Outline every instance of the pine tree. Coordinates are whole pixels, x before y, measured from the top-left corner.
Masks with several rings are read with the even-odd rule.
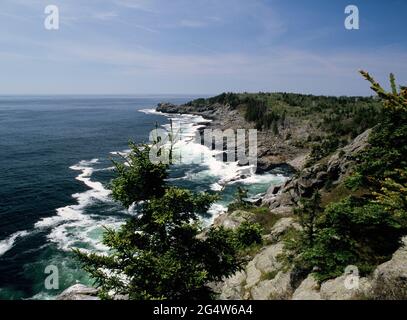
[[[133,217],[118,230],[106,229],[102,242],[111,249],[104,255],[73,250],[94,281],[102,298],[111,299],[121,295],[126,295],[131,299],[206,299],[212,297],[213,293],[209,287],[208,283],[219,281],[237,271],[244,261],[238,252],[241,248],[248,245],[247,241],[257,241],[258,228],[245,226],[234,231],[212,227],[204,231],[201,226],[199,217],[206,214],[210,206],[219,196],[203,193],[196,194],[188,190],[165,185],[168,165],[154,164],[149,161],[150,147],[131,145],[132,151],[121,163],[115,162],[117,177],[112,183],[113,197],[127,207],[136,203],[137,216]]]
[[[397,91],[394,75],[390,75],[391,92],[386,92],[367,72],[360,72],[372,84],[372,88],[381,98],[384,110],[382,120],[373,128],[369,138],[369,144],[365,150],[358,153],[353,175],[344,184],[352,189],[352,195],[326,205],[324,211],[320,207],[320,197],[316,193],[309,200],[302,201],[302,205],[296,210],[302,229],[294,234],[291,239],[287,240],[285,257],[287,261],[296,268],[308,272],[314,271],[314,275],[319,282],[340,276],[348,265],[356,265],[359,269],[360,275],[368,275],[380,264],[390,259],[393,253],[400,246],[400,238],[407,233],[407,110],[407,91],[402,87]]]
[[[303,230],[304,238],[303,240],[305,241],[307,245],[311,246],[314,244],[314,240],[316,229],[317,219],[323,211],[323,209],[321,206],[321,196],[319,192],[315,191],[309,199],[305,198],[302,199],[300,207],[295,209],[295,214],[299,216],[299,221],[301,226]]]

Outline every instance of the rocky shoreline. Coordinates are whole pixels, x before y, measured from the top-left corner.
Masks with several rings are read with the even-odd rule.
[[[222,300],[268,300],[272,299],[297,300],[343,300],[366,299],[386,299],[398,296],[400,288],[405,288],[407,257],[407,237],[403,238],[401,247],[394,254],[391,260],[378,266],[370,276],[357,278],[358,285],[351,289],[346,287],[347,275],[319,283],[310,275],[298,275],[292,270],[285,270],[278,257],[283,251],[283,236],[291,230],[300,228],[293,211],[302,196],[310,196],[316,189],[321,192],[323,200],[335,197],[335,187],[340,186],[351,173],[361,151],[368,147],[368,140],[371,128],[358,136],[346,146],[337,150],[334,154],[311,166],[304,168],[309,150],[291,147],[289,139],[280,134],[280,142],[270,138],[270,132],[259,132],[259,156],[260,172],[286,165],[298,172],[284,184],[279,186],[271,186],[261,201],[261,205],[269,207],[270,214],[275,216],[277,221],[268,234],[264,236],[264,245],[250,260],[244,269],[220,283],[212,284],[214,290]],[[162,104],[156,110],[169,113],[186,113],[200,115],[212,120],[210,126],[215,129],[252,128],[238,111],[219,104],[200,108]],[[214,221],[215,225],[236,229],[243,221],[250,220],[254,214],[240,210],[222,214]],[[291,139],[295,133],[292,129],[288,135]]]
[[[298,275],[292,270],[285,270],[278,257],[284,250],[283,236],[291,230],[300,228],[293,213],[301,197],[307,194],[316,188],[324,192],[324,186],[328,180],[335,184],[340,184],[348,174],[352,166],[352,162],[359,151],[366,147],[369,131],[356,138],[351,144],[329,157],[326,165],[317,164],[304,170],[281,186],[271,186],[261,203],[270,208],[270,215],[275,215],[277,221],[268,234],[264,236],[265,244],[249,262],[243,270],[216,286],[220,299],[257,300],[280,299],[299,299],[303,300],[324,299],[350,299],[355,298],[357,294],[361,294],[361,290],[350,293],[343,287],[343,279],[337,279],[320,285],[309,275]],[[215,220],[216,224],[229,228],[235,228],[245,219],[250,219],[250,212],[229,212]],[[367,280],[362,278],[361,283],[365,284]],[[363,294],[368,294],[364,288]]]
[[[329,202],[337,196],[335,188],[341,185],[351,172],[360,152],[369,146],[368,141],[371,130],[366,130],[347,145],[313,165],[305,168],[305,163],[309,150],[294,147],[289,143],[293,134],[300,134],[306,127],[290,129],[290,140],[280,134],[280,142],[270,138],[270,132],[260,132],[258,137],[260,172],[286,166],[296,171],[295,175],[282,185],[270,187],[258,204],[269,208],[269,213],[275,221],[268,233],[263,236],[264,244],[249,260],[246,266],[241,271],[219,283],[211,283],[213,290],[218,293],[219,299],[230,300],[271,300],[275,299],[294,300],[344,300],[367,299],[390,299],[405,295],[406,282],[407,276],[407,237],[403,237],[401,247],[394,253],[392,259],[378,266],[369,277],[357,277],[358,285],[351,288],[347,287],[347,275],[319,283],[314,279],[312,274],[298,274],[293,270],[287,270],[278,257],[283,251],[284,244],[283,236],[292,230],[301,228],[293,212],[301,197],[310,195],[316,189],[320,191],[323,201]],[[196,114],[212,120],[208,127],[216,129],[235,129],[239,128],[250,129],[252,124],[247,123],[238,110],[231,110],[228,106],[218,105],[196,108],[185,105],[160,104],[156,110],[167,113]],[[237,228],[243,221],[254,219],[254,213],[243,210],[224,213],[215,219],[214,224],[228,228]],[[93,295],[85,296],[83,292],[91,289],[78,288],[78,294],[71,288],[60,296],[72,299],[83,298],[93,299]]]
[[[288,121],[280,130],[278,135],[273,134],[270,130],[258,131],[257,136],[258,160],[257,173],[266,172],[279,167],[285,167],[292,171],[302,170],[310,150],[294,146],[292,143],[297,137],[302,137],[307,130],[307,126],[296,126]],[[245,120],[242,112],[224,105],[216,103],[208,106],[198,108],[185,105],[176,105],[168,103],[160,103],[156,110],[160,112],[172,114],[191,114],[201,116],[212,121],[207,124],[208,128],[225,130],[230,129],[254,129],[253,124],[249,123]]]

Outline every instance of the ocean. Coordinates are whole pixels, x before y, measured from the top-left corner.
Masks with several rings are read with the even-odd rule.
[[[198,116],[178,115],[166,115],[155,112],[154,108],[159,102],[184,103],[196,97],[163,96],[1,96],[0,102],[0,299],[52,299],[65,289],[76,283],[91,285],[92,281],[82,269],[72,254],[71,248],[79,248],[95,252],[107,252],[101,241],[103,226],[118,227],[132,215],[137,213],[122,207],[110,198],[109,183],[114,176],[111,160],[118,153],[128,153],[128,141],[148,142],[149,133],[157,124],[167,129],[171,118],[176,128],[182,128],[179,150],[189,150],[189,157],[199,156],[202,151],[214,156],[215,152],[195,143],[192,138],[204,119]],[[242,185],[249,190],[249,195],[255,197],[266,191],[271,184],[281,183],[287,178],[280,174],[249,175],[242,179],[237,178],[241,169],[236,163],[224,163],[209,155],[204,163],[194,164],[178,164],[171,167],[169,183],[196,191],[216,190],[221,192],[222,199],[212,206],[208,216],[201,218],[209,225],[217,215],[224,211],[232,199],[238,185]],[[59,269],[59,288],[55,290],[46,290],[44,283],[47,276],[44,269],[51,264]]]

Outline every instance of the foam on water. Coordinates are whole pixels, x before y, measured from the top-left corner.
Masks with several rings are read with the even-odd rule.
[[[101,242],[101,237],[104,231],[104,227],[107,227],[115,229],[119,228],[124,222],[113,218],[109,218],[102,220],[97,220],[90,218],[64,223],[53,228],[47,237],[51,242],[56,244],[58,248],[65,251],[69,251],[73,248],[77,247],[85,251],[97,251],[101,253],[105,252],[109,249]]]
[[[104,225],[113,226],[120,223],[112,218],[100,221],[94,219],[91,215],[85,214],[85,208],[97,202],[111,202],[110,196],[111,191],[105,188],[102,183],[90,180],[93,172],[98,171],[108,170],[112,168],[96,169],[92,167],[100,162],[97,158],[89,161],[83,160],[77,164],[70,167],[70,169],[81,172],[75,179],[82,182],[90,189],[81,193],[76,193],[71,196],[77,201],[77,204],[63,207],[56,210],[56,216],[45,218],[35,224],[35,228],[52,228],[47,237],[53,243],[57,244],[60,249],[67,251],[79,243],[86,244],[99,251],[105,251],[107,248],[100,243],[100,237],[93,238],[89,235],[93,230],[98,229],[102,232]]]
[[[108,249],[101,241],[105,226],[115,229],[119,228],[126,221],[126,217],[137,214],[137,206],[131,206],[128,210],[116,204],[111,197],[111,192],[98,179],[98,171],[101,176],[106,176],[104,172],[115,169],[103,160],[93,159],[80,161],[69,168],[78,174],[75,179],[88,188],[86,191],[72,194],[73,204],[56,209],[55,213],[52,217],[43,218],[35,223],[34,230],[18,231],[0,242],[0,257],[6,253],[22,239],[37,232],[46,233],[48,241],[44,245],[47,254],[40,264],[32,266],[33,270],[41,270],[46,265],[52,263],[63,266],[65,279],[67,285],[79,279],[85,283],[82,272],[78,265],[67,252],[76,247],[82,250],[101,253],[106,253]],[[179,138],[174,147],[174,154],[181,154],[181,164],[197,164],[192,166],[178,167],[174,166],[177,177],[170,177],[169,181],[183,185],[184,181],[195,186],[200,186],[205,183],[204,187],[219,191],[225,190],[222,194],[223,199],[211,206],[208,212],[208,216],[202,219],[205,225],[210,225],[216,217],[227,210],[227,206],[234,188],[229,186],[239,183],[247,185],[250,190],[250,194],[258,194],[254,197],[259,197],[269,185],[283,183],[287,177],[270,173],[257,175],[251,166],[239,166],[237,162],[225,163],[222,159],[220,151],[210,149],[195,141],[196,132],[206,126],[202,124],[210,122],[201,116],[193,115],[163,114],[153,109],[139,110],[147,114],[159,114],[172,120],[173,128],[175,132],[179,131]],[[40,287],[33,299],[47,299],[53,297]],[[129,154],[130,150],[118,151],[109,154],[125,156]],[[164,124],[163,128],[170,130],[170,124]],[[39,283],[43,283],[42,277]]]
[[[76,199],[76,204],[70,205],[56,209],[56,215],[42,219],[35,224],[35,229],[50,229],[47,238],[61,250],[68,251],[77,246],[84,250],[95,250],[101,252],[105,252],[109,249],[100,242],[105,226],[118,228],[124,223],[125,219],[102,214],[94,215],[86,213],[86,208],[96,203],[110,203],[114,205],[110,196],[112,192],[105,188],[102,183],[91,179],[94,172],[114,170],[114,167],[100,168],[94,168],[99,162],[99,158],[90,160],[83,160],[69,168],[80,173],[75,178],[88,187],[87,191],[73,194],[72,198]],[[167,179],[171,181],[183,180],[198,181],[210,177],[218,180],[209,187],[215,191],[221,191],[228,185],[239,183],[248,185],[257,184],[273,184],[282,183],[287,179],[282,175],[277,175],[269,173],[258,175],[251,166],[239,166],[237,162],[225,162],[218,156],[221,152],[217,150],[211,150],[205,146],[195,141],[197,131],[206,126],[201,123],[209,121],[200,116],[194,115],[183,115],[159,113],[154,109],[144,109],[139,111],[149,114],[162,114],[171,120],[174,132],[178,133],[179,137],[174,146],[174,154],[181,154],[181,163],[193,163],[203,167],[200,171],[187,170],[183,177]],[[0,256],[12,248],[17,239],[28,235],[29,231],[20,231],[0,242]],[[211,217],[204,219],[204,224],[211,224],[216,217],[227,210],[225,203],[218,202],[212,205],[208,212]],[[120,209],[125,214],[136,215],[135,205],[126,210]],[[129,154],[130,150],[110,152],[110,154],[125,156]],[[163,128],[170,130],[170,124],[164,124]]]
[[[2,256],[3,255],[13,247],[18,238],[21,238],[26,236],[30,234],[29,233],[28,231],[20,231],[13,234],[4,240],[0,241],[0,256]]]
[[[219,181],[212,185],[212,189],[218,191],[227,184],[240,182],[245,184],[258,183],[264,183],[284,179],[283,175],[267,174],[259,175],[255,173],[255,168],[249,165],[245,166],[238,165],[238,162],[224,162],[222,158],[222,151],[209,149],[204,145],[195,141],[196,133],[198,130],[206,126],[199,124],[203,122],[211,122],[201,116],[193,115],[176,115],[163,113],[172,120],[174,132],[180,132],[180,138],[174,146],[174,155],[177,151],[182,157],[182,161],[186,163],[200,163],[208,169],[203,171],[204,175],[219,177]],[[155,113],[158,111],[146,109],[142,112],[151,113]],[[162,126],[169,131],[170,123]]]
[[[157,112],[155,109],[143,109],[142,112],[149,114],[160,114],[164,115],[172,121],[172,126],[173,132],[179,135],[179,139],[173,146],[173,155],[180,154],[181,163],[192,163],[204,166],[202,171],[192,174],[188,171],[183,178],[174,178],[173,181],[184,179],[194,180],[198,181],[209,176],[219,180],[209,187],[214,191],[221,191],[228,185],[239,183],[249,185],[256,184],[267,185],[284,183],[288,178],[280,174],[265,173],[260,175],[255,173],[255,168],[249,165],[245,166],[238,165],[238,162],[227,162],[223,161],[222,151],[216,150],[212,150],[198,142],[195,139],[197,131],[205,127],[202,123],[207,123],[211,121],[197,115],[183,114],[169,114]],[[205,221],[211,223],[217,216],[227,210],[226,205],[219,203],[214,203],[208,212],[212,217]],[[162,125],[168,132],[171,128],[171,124]]]
[[[209,208],[208,212],[210,215],[210,217],[206,219],[204,219],[204,223],[208,226],[212,224],[215,218],[219,216],[221,214],[227,211],[227,207],[224,205],[219,203],[215,203]]]
[[[57,215],[55,216],[42,219],[34,225],[37,228],[43,228],[50,227],[64,221],[88,220],[88,216],[83,215],[83,211],[87,206],[96,200],[103,201],[107,201],[111,191],[104,188],[104,186],[99,182],[95,182],[90,179],[95,169],[90,166],[98,163],[99,159],[93,159],[89,161],[83,160],[77,164],[70,167],[70,169],[81,172],[76,178],[76,180],[81,181],[91,189],[81,193],[76,193],[71,196],[78,202],[74,205],[71,205],[56,209]]]

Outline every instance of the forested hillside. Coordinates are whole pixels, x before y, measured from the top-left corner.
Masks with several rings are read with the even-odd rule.
[[[308,95],[289,93],[223,93],[211,98],[193,100],[185,105],[197,110],[201,109],[214,108],[218,105],[228,106],[231,110],[237,110],[244,115],[245,120],[254,124],[255,128],[261,131],[271,131],[275,135],[280,135],[288,126],[308,124],[310,128],[303,137],[294,137],[292,143],[297,147],[311,150],[310,164],[326,156],[339,147],[343,146],[367,129],[376,125],[382,117],[382,105],[376,97],[337,97]],[[290,140],[291,138],[289,133],[281,139]]]

